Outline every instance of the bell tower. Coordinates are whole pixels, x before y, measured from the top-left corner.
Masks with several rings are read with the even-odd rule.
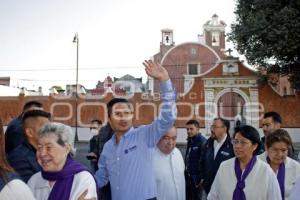
[[[211,19],[212,20],[207,21],[203,26],[204,34],[204,40],[205,44],[211,47],[222,57],[224,57],[225,45],[225,27],[227,26],[225,22],[219,19],[218,15],[214,14]]]
[[[162,39],[161,44],[164,45],[168,46],[173,45],[174,45],[173,38],[173,30],[169,29],[163,29],[161,30],[162,34]]]
[[[173,30],[171,29],[162,29],[161,31],[162,39],[161,37],[160,47],[160,51],[163,56],[170,48],[174,47],[175,43],[173,39]]]

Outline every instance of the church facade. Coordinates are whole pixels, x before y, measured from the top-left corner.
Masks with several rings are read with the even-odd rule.
[[[300,95],[293,92],[286,77],[271,76],[267,81],[253,69],[249,68],[237,58],[232,56],[230,49],[226,50],[225,41],[225,30],[226,24],[215,15],[203,25],[203,34],[199,35],[195,41],[175,45],[173,29],[161,29],[161,39],[159,52],[153,56],[153,60],[162,64],[168,71],[177,92],[177,100],[178,116],[175,124],[178,129],[178,142],[186,142],[186,136],[185,123],[190,119],[197,119],[200,123],[202,134],[209,136],[210,132],[210,127],[214,118],[219,116],[228,119],[233,127],[238,123],[250,124],[261,131],[261,118],[265,112],[275,111],[281,114],[283,121],[282,127],[288,130],[292,137],[294,142],[300,142]],[[46,110],[52,113],[54,121],[62,122],[74,127],[76,124],[87,132],[91,120],[97,118],[107,123],[106,103],[114,97],[121,97],[125,94],[133,104],[135,113],[133,126],[138,126],[151,123],[157,117],[160,107],[159,83],[149,79],[147,90],[141,89],[143,81],[127,75],[121,78],[122,83],[126,81],[132,83],[117,91],[110,89],[114,82],[110,76],[103,82],[99,82],[95,90],[79,95],[77,99],[75,95],[52,94],[48,96],[27,96],[23,94],[15,97],[9,96],[0,97],[0,116],[5,126],[12,119],[20,114],[24,103],[34,99],[43,103]],[[134,88],[134,92],[127,94],[127,88]]]
[[[267,81],[260,81],[261,77],[258,72],[253,69],[248,68],[244,63],[237,58],[231,55],[231,49],[226,50],[225,43],[225,31],[226,23],[219,19],[217,15],[213,15],[203,26],[203,34],[198,36],[198,40],[194,42],[186,42],[175,46],[173,29],[165,29],[161,30],[162,37],[160,45],[160,51],[153,56],[153,60],[161,64],[167,69],[178,94],[178,108],[179,119],[176,126],[184,127],[184,122],[190,118],[194,118],[200,121],[202,132],[208,135],[210,134],[210,128],[213,118],[218,117],[222,117],[228,119],[231,123],[231,128],[235,127],[237,123],[241,123],[251,125],[258,129],[261,128],[260,122],[264,113],[270,111],[276,111],[282,115],[283,121],[283,127],[288,129],[293,138],[300,141],[300,111],[299,96],[293,93],[290,88],[285,88],[283,93],[280,80],[274,85]],[[154,96],[159,90],[159,83],[149,78],[148,87],[149,92]]]

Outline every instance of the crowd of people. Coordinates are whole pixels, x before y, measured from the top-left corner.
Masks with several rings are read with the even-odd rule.
[[[69,126],[62,123],[52,122],[50,113],[44,111],[42,104],[36,101],[31,101],[26,103],[21,114],[9,123],[5,133],[0,118],[0,200],[87,200],[91,199],[116,200],[261,200],[295,200],[300,198],[300,164],[294,159],[295,153],[291,137],[287,131],[281,128],[282,119],[277,112],[265,112],[262,122],[264,137],[260,137],[258,130],[251,126],[238,123],[231,138],[230,132],[230,122],[220,117],[214,119],[210,128],[211,134],[209,138],[204,137],[200,132],[200,124],[195,118],[186,122],[187,140],[187,145],[184,157],[176,146],[177,136],[177,128],[174,123],[177,115],[176,104],[176,95],[167,72],[162,66],[151,61],[144,61],[146,74],[160,82],[161,98],[161,107],[159,115],[152,123],[135,128],[133,124],[134,111],[132,105],[127,99],[115,98],[108,102],[107,107],[108,123],[102,127],[102,121],[96,119],[91,122],[90,130],[93,135],[86,158],[90,160],[91,170],[75,160],[74,134]]]

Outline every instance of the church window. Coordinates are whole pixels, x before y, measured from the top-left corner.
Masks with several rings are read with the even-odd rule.
[[[188,64],[188,74],[191,75],[198,75],[200,72],[200,65],[198,64]]]
[[[190,51],[191,55],[196,55],[197,54],[197,50],[195,48],[191,48]]]

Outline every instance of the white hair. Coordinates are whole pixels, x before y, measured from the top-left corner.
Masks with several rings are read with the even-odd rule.
[[[51,123],[46,123],[39,131],[39,137],[41,138],[47,136],[51,134],[56,135],[58,139],[57,138],[57,143],[62,146],[65,146],[65,144],[69,144],[71,146],[70,155],[73,156],[75,155],[76,151],[75,147],[74,146],[74,142],[75,136],[71,128],[71,127],[61,123],[55,122],[49,122]]]

